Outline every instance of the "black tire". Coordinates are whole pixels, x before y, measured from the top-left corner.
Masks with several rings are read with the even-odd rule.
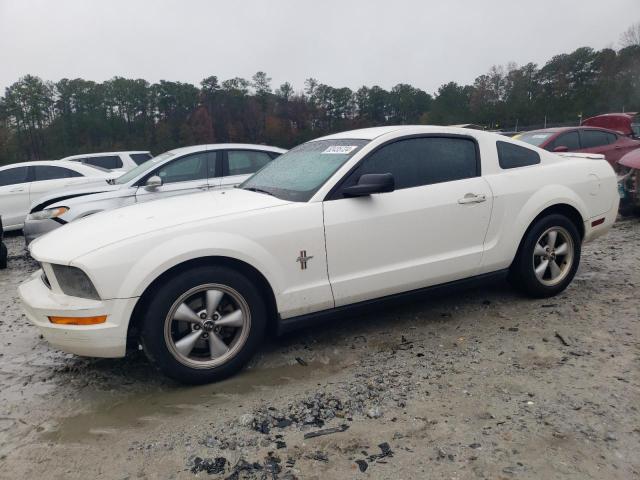
[[[1,240],[0,241],[0,269],[5,269],[7,268],[7,264],[8,252],[7,247],[3,244]]]
[[[218,381],[239,372],[250,359],[263,339],[267,322],[267,311],[264,300],[258,288],[242,274],[230,268],[214,266],[201,266],[184,271],[170,278],[157,289],[147,304],[148,308],[142,319],[141,342],[148,359],[167,376],[182,383],[193,384],[202,384]],[[179,299],[189,292],[212,284],[229,289],[234,294],[238,294],[244,301],[244,308],[248,307],[249,317],[248,333],[245,339],[234,354],[223,363],[210,368],[204,366],[197,368],[184,364],[186,360],[177,352],[176,342],[172,342],[172,327],[167,327],[167,322],[175,326],[169,316],[172,311],[175,317],[175,306]]]
[[[565,216],[560,214],[551,214],[537,220],[527,231],[514,261],[510,268],[510,278],[516,287],[526,295],[536,298],[544,298],[556,295],[561,292],[570,284],[574,277],[579,265],[581,250],[581,237],[575,224]],[[562,275],[558,275],[557,282],[552,278],[553,273],[548,270],[543,274],[549,277],[540,279],[535,273],[536,262],[544,258],[539,256],[534,261],[534,252],[539,241],[544,234],[552,230],[561,232],[559,236],[567,235],[571,240],[572,245],[568,245],[566,251],[572,253],[569,265],[566,255],[556,257],[548,258],[547,261],[557,261],[563,270]],[[541,267],[540,262],[536,266]]]

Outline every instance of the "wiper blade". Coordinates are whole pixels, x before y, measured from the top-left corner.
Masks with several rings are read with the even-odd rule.
[[[275,196],[274,194],[268,191],[255,187],[242,187],[242,189],[259,193],[263,193],[271,196]]]

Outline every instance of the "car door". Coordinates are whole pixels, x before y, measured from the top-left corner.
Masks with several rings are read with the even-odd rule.
[[[209,190],[208,179],[209,158],[212,152],[205,151],[201,151],[176,158],[158,167],[145,176],[140,183],[136,191],[136,201],[141,202],[172,196]],[[162,181],[162,185],[152,188],[145,187],[145,182],[151,177],[159,177]]]
[[[580,152],[587,153],[601,154],[604,155],[609,163],[614,164],[619,157],[614,144],[610,144],[611,138],[607,132],[599,130],[588,130],[580,130],[581,146]]]
[[[480,162],[478,146],[472,138],[454,136],[442,137],[429,136],[401,139],[383,146],[364,159],[361,163],[324,203],[324,212],[328,271],[336,305],[339,306],[455,280],[474,275],[480,267],[484,239],[490,218],[492,195],[488,184],[480,175]],[[394,192],[375,194],[367,197],[345,198],[340,193],[342,188],[355,184],[364,173],[392,173],[396,184]]]
[[[85,178],[80,173],[68,168],[50,165],[32,165],[33,176],[29,194],[31,204],[39,198],[52,191],[86,182]]]
[[[224,151],[223,158],[223,175],[219,180],[218,188],[230,188],[241,183],[272,160],[272,156],[266,151],[239,149],[230,149]]]
[[[0,216],[2,216],[3,225],[6,229],[13,228],[21,228],[24,222],[24,219],[29,210],[30,202],[29,196],[30,182],[30,167],[26,166],[22,166],[5,169],[0,171]]]

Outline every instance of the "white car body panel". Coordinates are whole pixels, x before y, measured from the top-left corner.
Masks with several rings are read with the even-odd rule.
[[[37,296],[43,282],[35,276],[19,289],[29,317],[55,345],[75,353],[108,356],[123,356],[128,325],[135,303],[158,277],[181,263],[209,257],[225,257],[248,264],[263,276],[272,291],[281,321],[346,305],[505,269],[510,265],[527,228],[546,207],[559,204],[575,208],[584,221],[585,242],[607,232],[615,220],[618,204],[615,173],[605,160],[583,156],[567,158],[494,134],[460,128],[418,126],[414,127],[385,127],[349,132],[324,138],[372,140],[348,160],[307,202],[290,202],[260,193],[238,190],[216,190],[130,206],[81,219],[31,243],[31,255],[46,266],[50,263],[77,266],[89,276],[102,300],[91,304],[91,313],[109,315],[109,324],[120,343],[83,330],[46,324],[46,312],[68,313],[84,307],[86,301],[63,295],[54,281],[46,302]],[[410,135],[435,134],[468,136],[477,140],[481,156],[481,176],[405,189],[358,198],[324,199],[334,186],[367,154],[387,141]],[[519,144],[540,154],[540,165],[503,170],[498,163],[496,141]],[[66,342],[58,329],[66,329],[81,339]],[[469,193],[483,198],[476,203],[461,202]],[[305,270],[297,260],[303,250],[309,258]],[[603,220],[602,224],[592,227],[591,220]]]
[[[480,267],[484,238],[489,224],[492,200],[490,187],[482,177],[398,190],[387,194],[325,202],[325,224],[329,273],[337,307],[475,275]],[[485,196],[486,200],[480,203],[459,204],[458,200],[470,192]]]

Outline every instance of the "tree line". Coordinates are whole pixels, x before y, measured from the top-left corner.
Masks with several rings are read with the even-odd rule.
[[[559,124],[577,124],[580,118],[606,112],[640,110],[640,39],[630,39],[620,50],[583,48],[553,57],[541,67],[535,64],[495,66],[468,86],[449,81],[432,94],[408,84],[399,84],[388,90],[378,86],[363,86],[357,90],[333,87],[312,78],[306,79],[303,90],[296,91],[289,81],[273,89],[270,76],[258,71],[250,80],[236,77],[222,81],[215,76],[206,77],[199,85],[165,80],[151,84],[145,80],[116,77],[103,82],[65,78],[53,83],[28,74],[8,87],[0,100],[0,164],[36,159],[53,159],[72,154],[114,150],[141,149],[157,153],[185,145],[220,142],[260,143],[288,147],[331,132],[387,124],[478,124],[490,129],[510,130]]]

